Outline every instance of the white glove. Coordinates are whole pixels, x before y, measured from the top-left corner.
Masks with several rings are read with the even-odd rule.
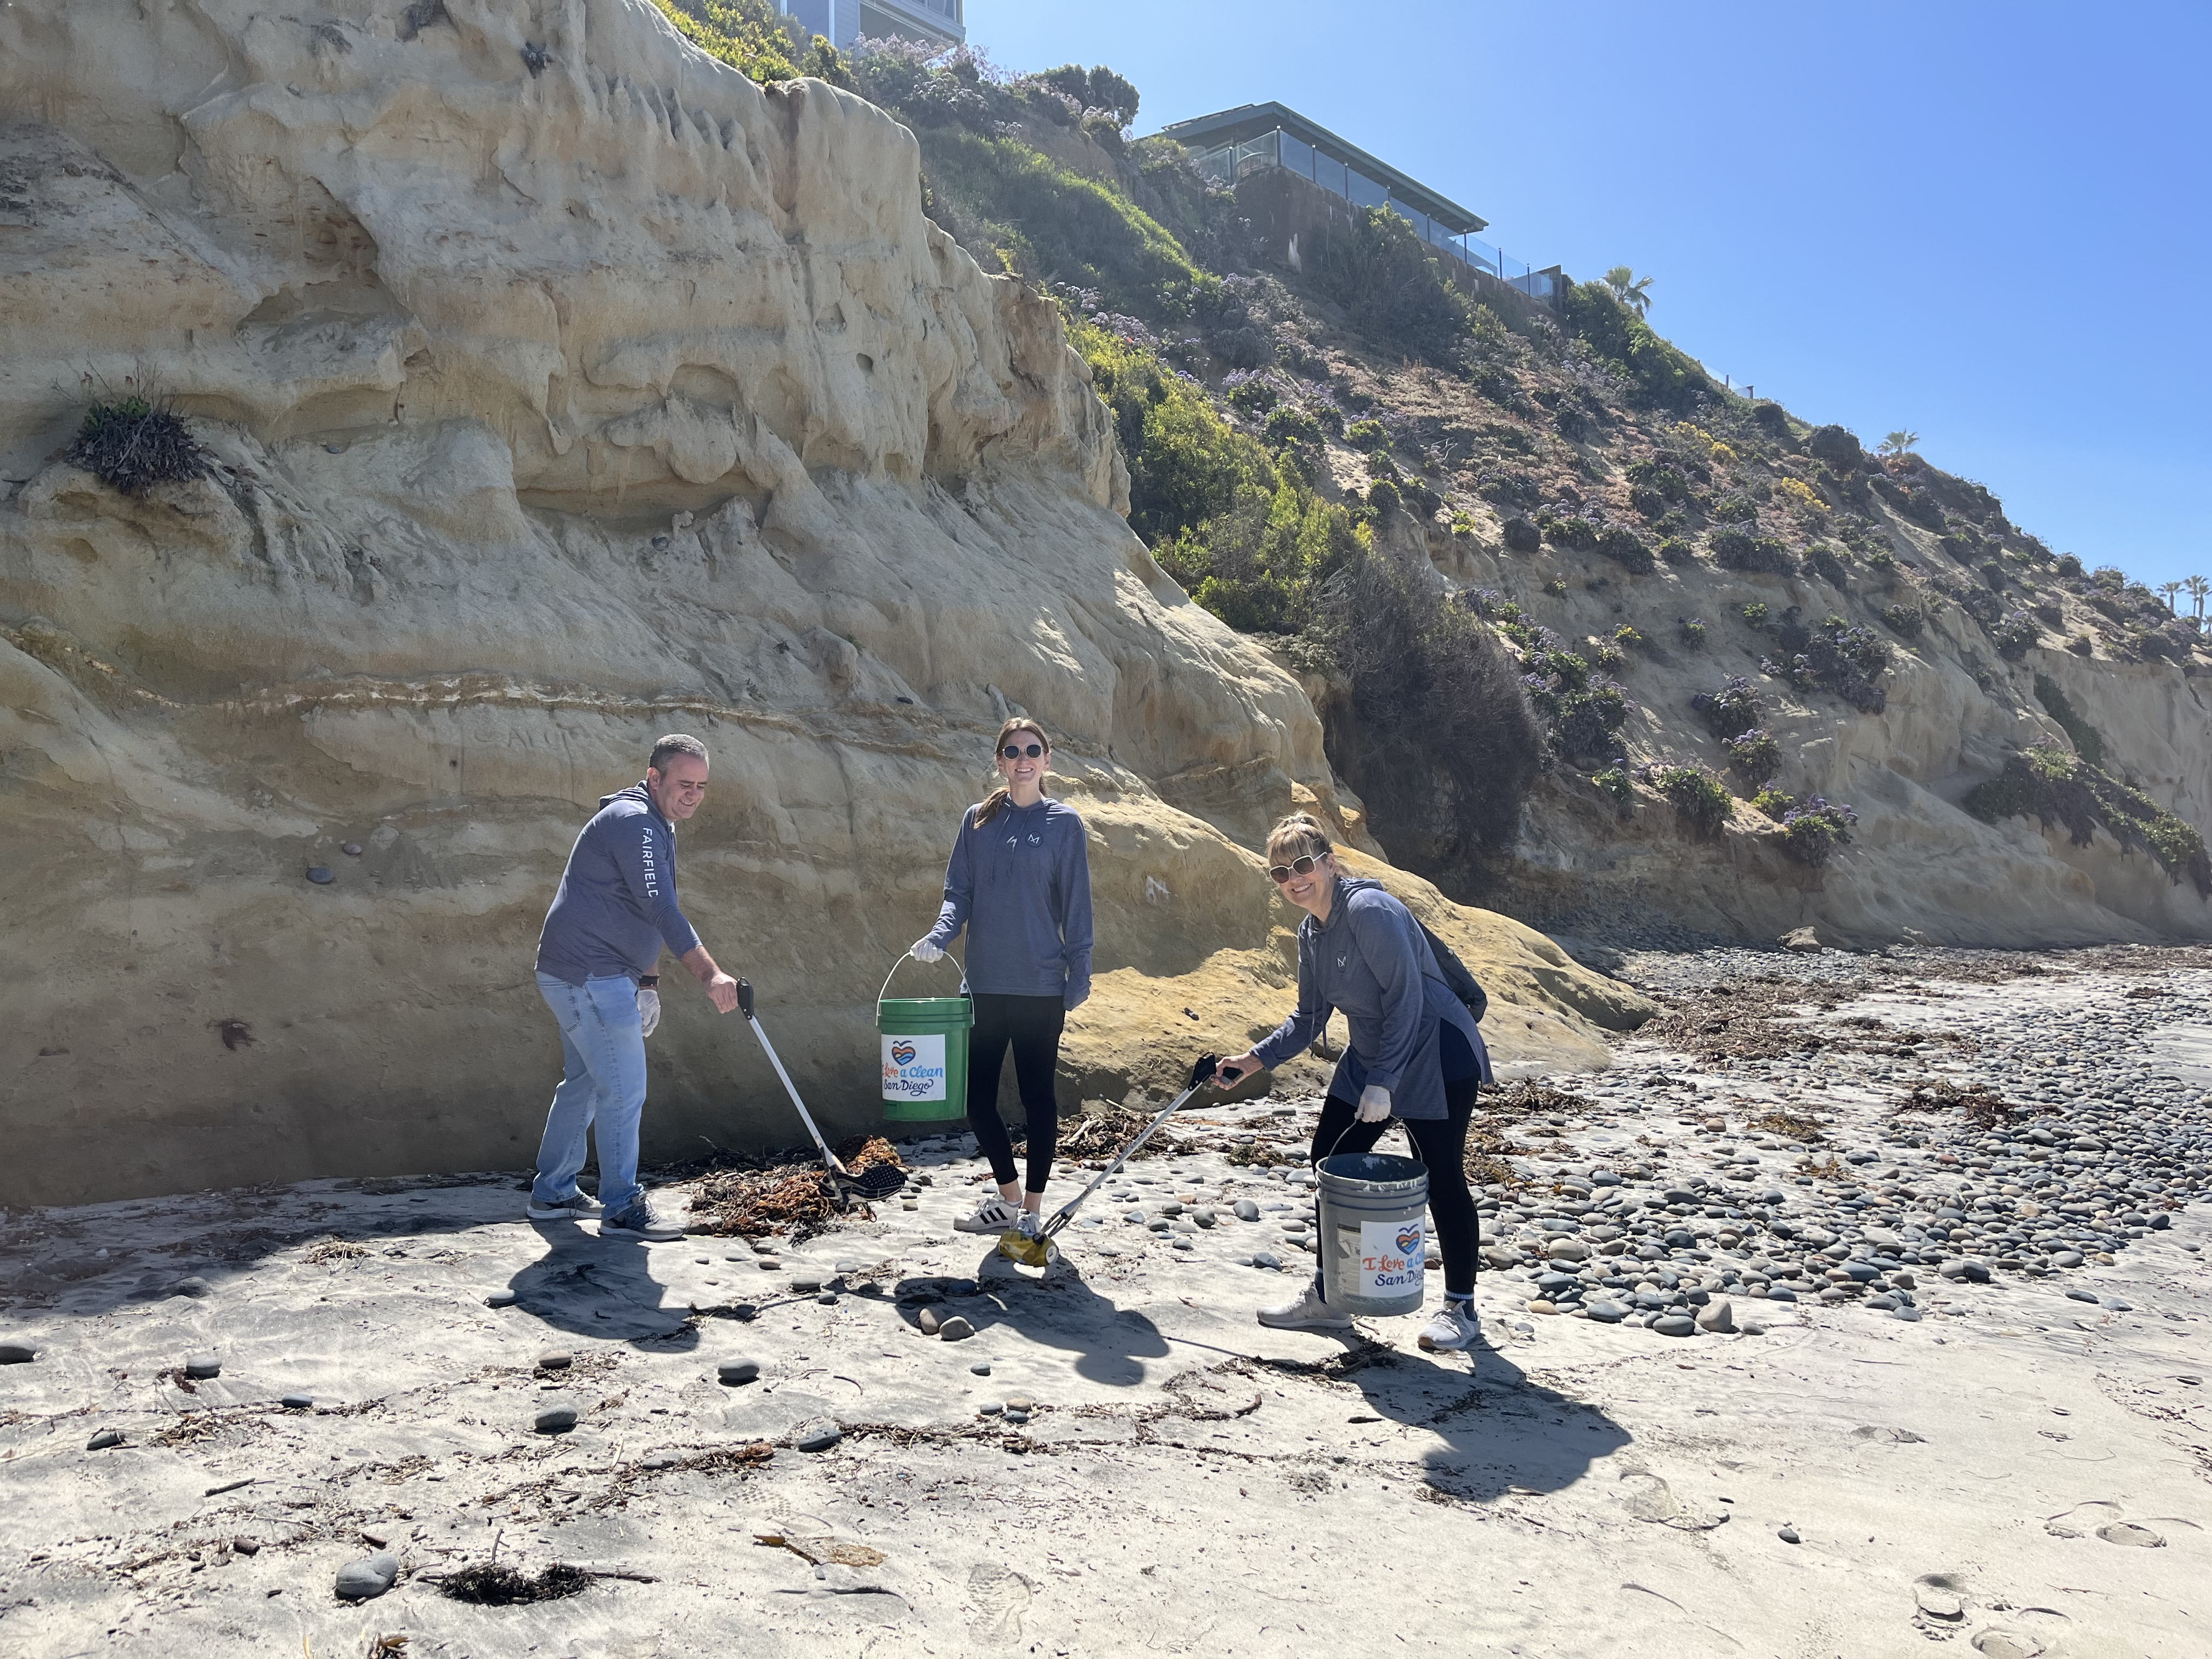
[[[1370,1123],[1383,1121],[1390,1117],[1392,1110],[1392,1097],[1389,1091],[1378,1085],[1368,1085],[1364,1088],[1358,1107],[1357,1118],[1359,1122]]]
[[[656,988],[640,987],[635,994],[641,1019],[641,1036],[650,1036],[657,1027],[662,1016],[659,994]]]
[[[944,958],[945,950],[927,938],[917,941],[911,946],[908,953],[913,959],[924,963],[933,963]]]

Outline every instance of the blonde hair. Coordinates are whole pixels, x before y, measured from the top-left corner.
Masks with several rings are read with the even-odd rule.
[[[1285,817],[1274,825],[1267,838],[1267,849],[1270,864],[1287,864],[1298,856],[1322,857],[1334,852],[1328,833],[1319,821],[1306,812],[1296,812]]]
[[[1028,716],[1017,716],[1006,720],[994,745],[994,762],[1001,754],[1010,737],[1018,732],[1035,733],[1048,757],[1052,750],[1051,739],[1039,723]],[[973,820],[974,826],[979,829],[987,825],[993,820],[1009,799],[1009,788],[1002,785],[993,791],[976,808]]]

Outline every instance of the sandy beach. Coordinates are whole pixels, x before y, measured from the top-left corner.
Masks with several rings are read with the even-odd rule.
[[[980,1172],[953,1137],[905,1143],[908,1194],[805,1242],[700,1236],[656,1246],[598,1240],[590,1224],[526,1223],[514,1173],[289,1185],[7,1216],[3,1340],[36,1354],[0,1368],[0,1655],[618,1656],[765,1653],[1492,1652],[1528,1655],[1911,1655],[1942,1641],[1987,1656],[2199,1655],[2212,1648],[2205,1211],[2202,1092],[2212,1080],[2212,972],[2179,953],[1881,957],[1717,951],[1614,962],[1674,1011],[1597,1077],[1552,1079],[1553,1110],[1492,1102],[1480,1352],[1422,1353],[1414,1318],[1364,1321],[1349,1338],[1265,1331],[1252,1318],[1310,1270],[1299,1164],[1316,1100],[1199,1103],[1096,1200],[1042,1278],[952,1230]],[[494,1560],[532,1576],[562,1563],[577,1593],[508,1606],[455,1601],[447,1580]],[[1893,1109],[1938,1082],[2009,1103],[1994,1131],[1954,1104]],[[2065,1185],[2122,1165],[2159,1194],[2099,1208]],[[341,1570],[386,1555],[397,1582],[368,1600],[336,1595]],[[1781,1259],[1826,1235],[1826,1273]],[[1778,1117],[1820,1126],[1810,1142],[1753,1127]]]

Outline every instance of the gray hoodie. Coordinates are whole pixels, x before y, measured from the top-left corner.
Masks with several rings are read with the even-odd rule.
[[[1298,1003],[1294,1014],[1253,1049],[1262,1064],[1272,1068],[1316,1042],[1336,1008],[1346,1013],[1351,1040],[1328,1092],[1353,1101],[1369,1084],[1391,1091],[1395,1117],[1439,1121],[1448,1111],[1440,1056],[1439,1026],[1449,1023],[1462,1033],[1483,1076],[1489,1075],[1486,1051],[1468,1010],[1447,985],[1419,924],[1406,907],[1370,878],[1340,877],[1327,924],[1304,915],[1298,927]]]
[[[676,889],[676,838],[673,825],[655,809],[642,782],[600,799],[600,810],[580,831],[543,927],[536,968],[574,986],[590,978],[626,975],[634,980],[653,970],[664,944],[679,957],[699,945],[697,936],[678,908]]]

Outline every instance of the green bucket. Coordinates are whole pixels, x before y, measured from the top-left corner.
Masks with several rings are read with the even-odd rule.
[[[884,1119],[897,1121],[933,1121],[963,1118],[967,1113],[969,1033],[974,1017],[972,1002],[964,995],[892,999],[878,996],[878,1016]]]

